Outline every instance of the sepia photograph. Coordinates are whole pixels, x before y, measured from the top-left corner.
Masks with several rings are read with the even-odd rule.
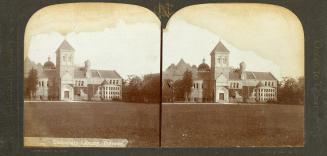
[[[31,147],[244,147],[302,147],[304,143],[304,35],[301,23],[295,14],[280,6],[261,4],[204,4],[185,7],[174,14],[169,20],[161,35],[161,24],[159,18],[153,13],[145,8],[133,5],[110,3],[69,3],[48,6],[37,11],[30,19],[26,27],[24,49],[24,147]]]
[[[269,147],[283,146],[300,147],[304,145],[304,35],[301,23],[294,13],[285,8],[279,6],[262,4],[203,4],[185,7],[174,14],[169,20],[163,34],[162,102],[162,130],[161,146],[166,147]]]
[[[157,0],[107,0],[103,1],[77,0],[2,0],[0,4],[0,62],[4,65],[0,66],[0,156],[21,155],[84,155],[140,155],[144,156],[175,155],[181,156],[204,155],[301,155],[325,156],[327,140],[326,90],[327,67],[323,65],[327,58],[326,25],[327,1],[287,1],[283,0],[249,1],[193,0],[189,1]]]
[[[48,6],[37,11],[29,20],[25,30],[24,57],[24,147],[155,147],[159,147],[160,85],[160,21],[154,13],[142,7],[134,5],[110,3],[68,3]]]

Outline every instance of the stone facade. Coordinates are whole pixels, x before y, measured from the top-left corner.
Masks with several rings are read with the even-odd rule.
[[[169,66],[163,74],[163,79],[169,79],[174,81],[182,79],[183,73],[187,70],[192,71],[193,83],[192,91],[190,95],[190,101],[197,102],[233,103],[247,102],[246,103],[260,102],[277,101],[277,80],[271,72],[262,72],[246,71],[246,66],[245,62],[241,62],[239,68],[235,69],[229,66],[229,58],[230,52],[221,41],[214,48],[210,54],[211,56],[211,68],[205,63],[205,59],[198,67],[189,65],[190,64],[185,63],[183,59],[176,65],[173,64]]]
[[[91,62],[88,60],[85,61],[84,67],[76,67],[74,63],[75,51],[74,49],[65,39],[61,44],[56,51],[56,66],[48,57],[48,61],[44,64],[42,68],[39,68],[39,64],[37,69],[38,73],[38,82],[36,94],[37,99],[42,100],[63,100],[67,101],[98,100],[118,100],[122,98],[122,77],[114,70],[95,70],[91,69]],[[29,65],[33,64],[33,62],[25,62],[25,65]],[[26,66],[24,68],[30,68],[32,67]],[[27,77],[27,74],[24,75]]]

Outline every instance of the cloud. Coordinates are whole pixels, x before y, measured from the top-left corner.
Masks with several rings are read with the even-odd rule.
[[[272,72],[276,78],[280,79],[282,75],[281,76],[280,70],[280,66],[275,63],[274,62],[259,55],[253,51],[243,51],[235,47],[228,42],[211,32],[201,28],[195,26],[183,20],[179,19],[175,19],[174,21],[170,21],[169,24],[164,32],[163,43],[163,70],[165,70],[170,64],[175,63],[175,64],[182,58],[187,62],[193,64],[198,65],[202,63],[202,59],[205,57],[206,63],[210,65],[210,53],[217,43],[221,40],[230,51],[230,66],[239,67],[239,63],[243,61],[246,63],[246,70],[253,71]]]
[[[43,63],[47,61],[47,57],[51,55],[52,60],[55,64],[55,51],[60,44],[65,39],[76,49],[74,61],[76,65],[83,66],[83,62],[88,59],[91,61],[91,68],[96,69],[100,69],[115,70],[125,78],[127,75],[132,74],[142,75],[150,73],[156,73],[160,72],[160,28],[157,24],[151,23],[143,23],[127,24],[123,21],[118,21],[115,27],[106,28],[102,31],[92,32],[72,32],[64,36],[57,32],[43,33],[31,37],[29,58],[34,61]]]

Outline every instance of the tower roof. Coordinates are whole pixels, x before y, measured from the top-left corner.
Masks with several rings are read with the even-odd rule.
[[[73,51],[75,51],[73,47],[66,41],[68,40],[64,40],[60,45],[57,50],[60,49],[68,50]]]
[[[203,59],[203,63],[199,65],[198,70],[199,71],[205,72],[206,71],[210,71],[210,69],[209,65],[205,63],[205,59]]]
[[[48,57],[48,61],[44,63],[43,69],[55,69],[55,67],[54,63],[50,61],[50,57]]]
[[[212,51],[211,54],[215,52],[224,52],[229,53],[230,52],[220,40],[219,42]]]
[[[182,57],[179,62],[178,61],[177,66],[182,66],[186,64],[184,60],[183,59]]]

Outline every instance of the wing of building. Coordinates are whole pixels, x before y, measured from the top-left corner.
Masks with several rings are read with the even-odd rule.
[[[29,60],[25,61],[25,69],[37,68],[38,74],[38,82],[36,94],[36,97],[41,100],[70,100],[68,101],[77,100],[75,101],[84,100],[118,100],[122,98],[122,77],[114,70],[99,70],[91,69],[91,62],[88,60],[85,61],[85,65],[83,67],[79,67],[75,66],[74,61],[75,51],[73,47],[65,40],[61,44],[56,51],[56,66],[48,57],[48,60],[41,68]],[[25,77],[27,76],[25,73]]]
[[[169,79],[174,81],[182,79],[183,73],[187,70],[192,71],[193,81],[193,86],[189,101],[198,102],[232,103],[245,102],[249,103],[275,101],[277,100],[277,80],[271,72],[262,72],[246,71],[246,66],[245,62],[240,62],[240,68],[234,69],[229,66],[229,58],[230,52],[220,40],[219,42],[210,53],[211,57],[211,67],[203,61],[198,67],[189,65],[182,60],[176,65],[172,64],[167,68],[163,74],[163,79]]]

